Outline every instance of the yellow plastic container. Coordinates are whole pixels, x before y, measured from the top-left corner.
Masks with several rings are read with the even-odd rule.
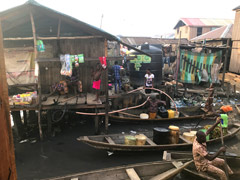
[[[178,144],[179,140],[179,127],[171,125],[169,127],[170,132],[169,141],[170,144]]]
[[[136,138],[133,136],[128,135],[130,136],[125,136],[125,145],[136,145]]]
[[[145,145],[146,141],[146,136],[143,134],[138,134],[140,135],[135,135],[136,141],[136,145],[141,145],[139,146],[144,145]]]
[[[183,135],[183,137],[189,141],[193,142],[195,137],[195,135],[189,132],[184,132]]]
[[[175,116],[175,112],[172,110],[168,110],[168,118],[174,118]]]

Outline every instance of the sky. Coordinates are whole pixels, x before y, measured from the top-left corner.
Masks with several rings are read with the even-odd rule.
[[[210,18],[231,19],[235,19],[235,13],[232,9],[240,5],[240,0],[162,0],[66,0],[35,0],[39,3],[50,8],[71,16],[94,26],[99,27],[108,32],[114,35],[131,36],[148,36],[150,37],[159,36],[174,32],[173,28],[177,23],[180,18]],[[1,2],[0,11],[2,11],[25,3],[28,0],[2,0]]]

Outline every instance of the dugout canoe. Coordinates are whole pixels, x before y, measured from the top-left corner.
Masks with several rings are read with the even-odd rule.
[[[126,122],[130,123],[149,122],[154,122],[171,121],[188,120],[192,120],[201,119],[204,114],[206,114],[201,108],[201,107],[196,106],[194,107],[190,107],[180,108],[178,109],[179,113],[179,117],[169,118],[161,118],[160,116],[156,116],[158,117],[154,119],[141,119],[140,116],[141,113],[147,112],[147,110],[145,109],[134,109],[125,111],[121,113],[109,114],[110,121],[113,122]],[[204,116],[209,117],[212,115],[210,114]]]
[[[151,162],[135,164],[104,169],[81,173],[68,175],[66,176],[51,178],[47,180],[76,180],[74,179],[81,180],[95,180],[93,179],[102,180],[124,180],[122,179],[131,180],[138,180],[142,179],[147,180],[165,180],[170,179],[177,175],[179,173],[190,164],[194,161],[192,160],[179,160],[175,161],[169,161],[171,162],[161,161]]]
[[[190,179],[197,179],[201,180],[205,179],[212,180],[217,180],[215,176],[205,173],[201,173],[197,172],[196,168],[194,164],[195,163],[192,163],[182,171],[183,174]],[[230,166],[234,173],[234,175],[229,178],[232,180],[238,180],[240,176],[240,167],[239,169],[240,163],[240,156],[236,154],[230,153],[226,153],[225,157],[226,157],[227,164]],[[174,160],[185,158],[193,158],[193,157],[191,152],[180,152],[172,151],[168,152],[171,154],[172,159],[176,159]],[[221,156],[219,157],[223,159],[223,156]],[[210,154],[213,154],[213,152],[210,152]]]
[[[152,130],[147,132],[140,133],[145,135],[147,139],[145,145],[126,145],[124,144],[125,136],[130,135],[128,134],[120,134],[89,136],[82,136],[76,139],[79,141],[87,144],[97,149],[101,149],[109,151],[160,151],[167,150],[182,149],[191,148],[193,143],[187,140],[181,135],[180,135],[178,144],[166,144],[158,145],[153,142],[153,134]],[[229,125],[228,132],[228,134],[223,137],[224,141],[233,137],[240,131],[240,125],[238,124],[231,124],[233,125]],[[212,139],[207,141],[207,144],[211,144],[219,142],[221,142],[221,138],[215,138],[217,139]]]

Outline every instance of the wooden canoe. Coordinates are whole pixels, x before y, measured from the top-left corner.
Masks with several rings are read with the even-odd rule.
[[[191,177],[191,179],[201,179],[216,180],[216,177],[213,176],[209,174],[205,173],[200,173],[196,171],[196,167],[195,167],[194,163],[193,163],[188,166],[188,167],[183,170],[183,174],[189,177]],[[230,179],[239,179],[240,175],[240,167],[239,169],[240,163],[240,158],[239,156],[235,154],[229,153],[230,154],[226,154],[226,160],[228,165],[230,166],[234,173],[234,177],[233,175]],[[191,152],[171,152],[170,150],[171,156],[172,158],[176,160],[178,159],[187,158],[193,158]],[[221,156],[219,157],[223,159],[223,157]]]
[[[124,142],[124,137],[129,134],[116,134],[108,135],[88,136],[82,136],[78,138],[77,139],[77,140],[87,144],[95,148],[110,151],[159,151],[168,150],[190,148],[192,147],[192,142],[189,141],[184,138],[180,135],[179,143],[177,144],[168,144],[158,145],[153,142],[153,132],[144,132],[143,134],[147,137],[146,144],[144,145],[125,145]],[[239,124],[231,124],[233,125],[229,125],[228,134],[224,136],[224,141],[233,137],[240,131],[240,127]],[[207,140],[207,144],[212,144],[217,142],[221,142],[221,138],[215,138],[217,139],[212,139],[208,141]]]
[[[179,112],[179,117],[169,118],[161,118],[159,115],[157,118],[153,119],[142,119],[140,118],[140,114],[147,111],[146,109],[138,109],[128,110],[122,113],[109,114],[110,121],[113,122],[147,122],[151,121],[155,122],[162,121],[172,121],[187,120],[200,119],[205,113],[201,108],[196,106],[196,107],[179,108],[178,110]],[[205,115],[208,116],[212,116],[210,115]]]
[[[175,176],[179,173],[190,164],[194,161],[192,160],[180,160],[178,161],[174,161],[170,162],[162,161],[143,163],[142,163],[131,165],[122,166],[110,168],[81,173],[58,177],[47,179],[50,180],[95,180],[93,179],[102,180],[142,180],[166,180],[171,178]]]

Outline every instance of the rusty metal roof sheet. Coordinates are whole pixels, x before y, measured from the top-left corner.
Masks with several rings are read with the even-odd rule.
[[[219,27],[234,23],[234,20],[230,19],[216,19],[200,18],[181,18],[178,22],[174,28],[175,29],[181,26],[191,26],[202,27],[206,26]]]
[[[240,5],[235,8],[232,10],[239,10],[240,9]]]
[[[141,45],[145,43],[152,44],[163,44],[161,45],[168,44],[178,44],[178,39],[166,39],[160,38],[144,37],[127,37],[121,36],[120,38],[122,42],[124,42],[128,44],[136,46],[137,45]],[[181,39],[181,43],[184,44],[188,44],[188,40],[186,39]]]
[[[229,25],[221,27],[206,33],[196,37],[190,40],[191,41],[196,41],[194,42],[199,41],[205,40],[222,39],[231,38],[232,36],[232,34],[233,24],[229,24]]]

